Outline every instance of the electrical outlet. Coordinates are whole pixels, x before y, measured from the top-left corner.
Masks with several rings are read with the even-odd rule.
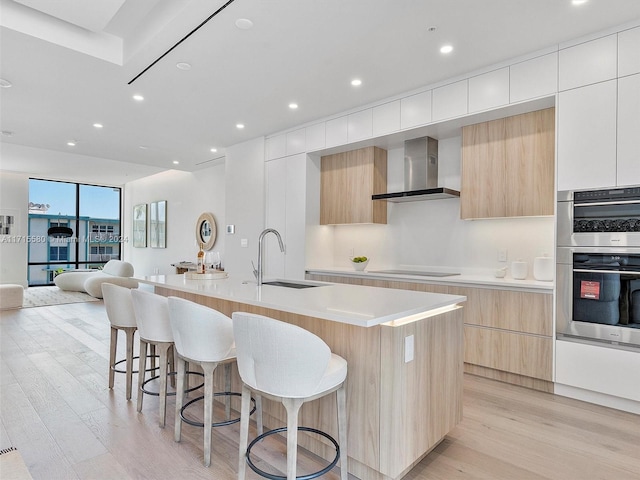
[[[404,359],[405,363],[408,363],[414,360],[414,335],[411,335],[406,337],[405,338]]]
[[[244,238],[245,239],[241,239],[240,244],[241,247],[243,248],[247,248],[248,246],[248,239]]]
[[[154,267],[153,270],[154,275],[158,275],[159,273],[159,269],[158,267]]]
[[[498,261],[501,262],[506,262],[507,260],[507,250],[505,249],[502,249],[498,250]]]
[[[349,256],[350,258],[354,257],[355,253],[354,252],[354,248],[350,248],[349,251]]]

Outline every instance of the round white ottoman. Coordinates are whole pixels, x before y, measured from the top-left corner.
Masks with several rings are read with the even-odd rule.
[[[12,309],[21,308],[23,305],[23,300],[24,290],[22,286],[17,284],[2,284],[0,287],[0,310]]]

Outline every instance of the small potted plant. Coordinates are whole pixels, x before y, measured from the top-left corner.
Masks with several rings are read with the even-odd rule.
[[[351,258],[351,263],[356,271],[364,271],[369,261],[369,258],[365,256],[357,256]]]

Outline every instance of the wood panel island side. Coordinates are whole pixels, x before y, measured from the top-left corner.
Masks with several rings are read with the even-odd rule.
[[[299,289],[257,284],[232,277],[219,280],[190,280],[181,275],[160,275],[137,278],[141,283],[153,285],[156,293],[166,296],[177,296],[214,308],[229,316],[236,310],[264,315],[300,326],[321,337],[335,353],[348,361],[347,387],[349,472],[359,478],[369,480],[400,479],[443,439],[462,420],[463,360],[463,296],[306,281],[296,282],[315,286]],[[330,396],[303,405],[300,415],[300,424],[324,431],[337,438],[335,399]],[[274,428],[286,425],[286,415],[282,405],[265,401],[263,406],[265,427]],[[299,444],[326,459],[332,458],[332,446],[317,437],[299,435]],[[234,389],[239,388],[239,381],[235,370]],[[216,382],[224,384],[221,377]]]

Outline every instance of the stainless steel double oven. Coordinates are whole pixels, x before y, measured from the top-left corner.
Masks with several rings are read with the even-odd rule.
[[[640,187],[603,190],[558,192],[557,254],[556,258],[557,274],[556,329],[558,337],[566,336],[618,345],[640,348]]]

